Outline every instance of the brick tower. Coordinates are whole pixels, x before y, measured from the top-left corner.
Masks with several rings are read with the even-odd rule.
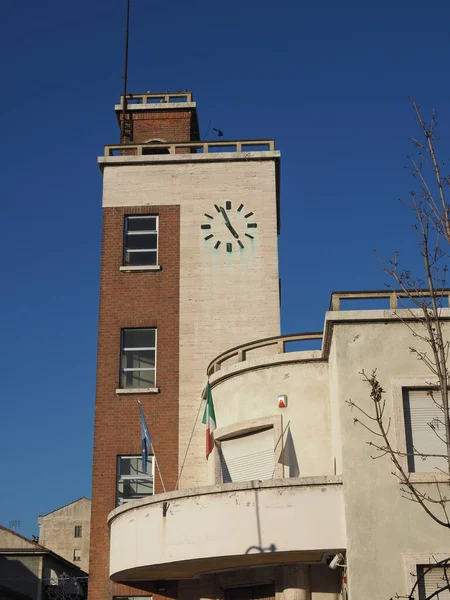
[[[147,474],[142,471],[138,398],[142,404],[167,492],[176,488],[180,465],[186,457],[180,488],[205,484],[204,455],[204,428],[195,425],[208,362],[217,354],[249,339],[279,335],[279,298],[277,242],[277,154],[269,140],[269,152],[250,151],[251,142],[200,143],[196,107],[190,92],[173,94],[135,94],[128,97],[121,145],[105,147],[105,156],[98,159],[103,175],[103,222],[93,471],[89,600],[108,600],[113,597],[145,596],[155,589],[147,581],[135,581],[133,588],[110,581],[108,514],[118,505],[164,491],[154,462],[150,461]],[[176,581],[167,589],[167,596],[177,597]],[[123,104],[115,107],[120,126],[123,118]]]

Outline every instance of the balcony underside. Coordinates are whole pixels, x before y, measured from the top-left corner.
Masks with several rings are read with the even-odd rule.
[[[112,580],[121,583],[129,583],[133,581],[148,581],[195,578],[202,574],[237,568],[260,566],[269,566],[301,562],[310,563],[321,562],[324,558],[324,552],[259,552],[254,554],[240,555],[222,557],[202,558],[159,565],[146,565],[125,570],[111,575]]]
[[[111,544],[110,577],[117,582],[148,581],[191,578],[203,573],[252,566],[299,562],[320,562],[326,553],[346,549],[341,481],[335,477],[320,477],[234,483],[180,491],[152,497],[118,508],[110,514]]]

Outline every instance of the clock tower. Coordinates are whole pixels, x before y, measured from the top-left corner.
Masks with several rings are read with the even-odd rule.
[[[209,361],[222,352],[250,340],[276,336],[280,334],[278,261],[279,153],[274,150],[274,140],[200,141],[196,105],[191,93],[133,94],[128,97],[125,115],[128,135],[119,145],[106,146],[99,163],[103,176],[103,224],[94,447],[89,600],[106,600],[115,596],[143,595],[141,584],[138,591],[109,581],[109,534],[106,516],[119,504],[166,490],[207,485],[204,448],[204,428],[200,424],[199,409]],[[143,408],[161,473],[151,464],[145,473],[140,459],[141,445],[138,398]],[[123,104],[115,106],[120,125],[123,115]]]

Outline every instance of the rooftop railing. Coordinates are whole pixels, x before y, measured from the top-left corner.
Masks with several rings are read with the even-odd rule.
[[[105,145],[105,150],[104,154],[106,157],[126,155],[140,155],[171,154],[184,153],[187,151],[204,154],[222,152],[247,152],[274,151],[275,147],[275,143],[273,139],[265,140],[242,140],[198,142],[171,143],[159,142],[152,142],[141,144],[133,144]]]
[[[237,356],[237,363],[246,361],[247,357],[247,353],[265,347],[276,346],[277,354],[282,354],[286,352],[286,343],[314,340],[323,340],[323,332],[314,332],[312,333],[301,333],[278,336],[262,339],[235,347],[221,354],[211,361],[207,369],[207,375],[209,376],[220,370],[223,363]]]
[[[192,93],[186,91],[184,92],[179,92],[171,93],[169,92],[157,93],[129,94],[126,95],[128,105],[139,104],[177,103],[185,102],[190,104],[193,100]],[[121,106],[123,102],[123,95],[121,95],[120,100]]]
[[[329,311],[338,311],[342,310],[341,305],[341,300],[375,300],[382,299],[389,300],[389,308],[393,310],[399,308],[399,298],[400,300],[400,309],[407,305],[402,305],[401,299],[407,299],[411,297],[416,298],[430,298],[430,293],[428,290],[418,291],[415,293],[408,294],[402,290],[382,290],[380,291],[353,291],[333,292],[331,296]],[[446,306],[450,306],[450,289],[445,288],[437,291],[437,295],[442,298],[446,298],[447,303]],[[415,308],[407,304],[408,308]]]

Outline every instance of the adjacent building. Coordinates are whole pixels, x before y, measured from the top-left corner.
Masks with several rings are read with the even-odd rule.
[[[90,572],[90,600],[158,595],[184,600],[334,600],[345,598],[372,600],[406,593],[417,570],[447,550],[447,531],[431,522],[420,508],[404,500],[387,460],[371,461],[366,430],[356,427],[347,400],[351,399],[369,408],[369,393],[358,372],[376,368],[387,393],[387,405],[397,443],[405,450],[421,441],[429,413],[420,412],[430,374],[410,353],[411,331],[404,323],[412,314],[396,310],[397,295],[386,293],[334,293],[322,332],[281,336],[277,238],[279,230],[279,154],[272,140],[200,141],[195,102],[188,91],[183,94],[135,94],[115,107],[122,133],[121,144],[108,146],[99,161],[103,176],[103,228],[93,478]],[[205,458],[205,427],[201,424],[207,379],[211,385],[215,412],[214,451]],[[155,457],[145,473],[142,465],[138,399],[142,405],[152,438]],[[428,486],[441,476],[434,465],[409,463],[419,485]],[[293,342],[306,344],[321,339],[321,350],[290,350]],[[386,299],[386,308],[374,310],[369,303],[373,298]],[[363,302],[356,310],[342,310],[350,299]],[[446,328],[450,309],[442,312]]]
[[[87,586],[87,574],[76,566],[51,550],[36,542],[28,539],[0,525],[0,599],[5,600],[51,600],[59,598],[72,598],[84,599]],[[65,595],[61,592],[65,591]]]
[[[91,508],[91,501],[87,497],[82,497],[49,513],[38,517],[39,529],[39,542],[86,572],[89,571],[90,518]]]

